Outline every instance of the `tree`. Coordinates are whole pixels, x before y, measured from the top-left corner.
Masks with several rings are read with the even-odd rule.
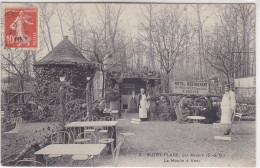
[[[160,62],[162,68],[165,72],[167,76],[166,88],[166,92],[169,92],[170,74],[175,65],[178,61],[180,55],[184,52],[185,48],[185,38],[187,35],[184,28],[185,26],[186,25],[182,23],[182,17],[181,10],[179,10],[178,5],[173,9],[169,7],[166,7],[163,9],[154,17],[151,31],[152,43],[155,49],[155,54],[157,54],[156,60]]]
[[[208,35],[206,50],[207,55],[205,58],[208,63],[214,68],[225,75],[227,79],[227,83],[230,84],[230,79],[235,72],[238,71],[239,68],[245,64],[245,62],[238,60],[235,61],[234,58],[235,53],[230,51],[229,46],[230,46],[230,42],[229,38],[226,34],[226,32],[222,31],[218,28],[214,29],[214,34],[210,35],[210,39]]]
[[[245,76],[249,76],[250,67],[254,67],[254,61],[250,60],[248,56],[254,56],[254,50],[255,46],[254,40],[255,24],[254,26],[255,14],[255,6],[251,4],[229,4],[225,5],[221,5],[218,12],[217,16],[218,16],[213,30],[208,36],[205,44],[207,49],[206,48],[207,55],[206,59],[210,64],[214,68],[221,73],[225,74],[228,83],[230,83],[230,78],[234,77]]]
[[[102,81],[102,97],[106,96],[105,95],[105,72],[117,66],[121,66],[126,63],[126,47],[123,36],[122,36],[118,25],[120,17],[123,11],[122,6],[116,7],[110,4],[104,4],[103,9],[96,6],[98,13],[98,19],[94,19],[96,20],[90,23],[93,23],[87,25],[89,26],[84,28],[82,46],[80,49],[83,53],[90,55],[90,60],[94,62],[99,65],[103,80]]]
[[[54,48],[53,43],[51,32],[51,21],[50,21],[54,14],[56,7],[52,5],[48,5],[47,3],[40,3],[39,6],[41,10],[40,14],[41,18],[40,25],[41,31],[43,35],[43,37],[45,41],[45,43],[49,51],[50,51],[48,45],[49,42],[51,49],[53,49]],[[46,37],[45,34],[45,28],[47,29],[47,34],[49,35]],[[47,41],[47,38],[48,36],[48,39]]]
[[[18,79],[18,91],[20,92],[24,92],[25,88],[24,86],[25,78],[30,75],[29,74],[28,71],[29,67],[28,60],[35,56],[37,54],[36,51],[37,50],[27,50],[18,49],[14,50],[9,50],[6,52],[1,54],[2,58],[2,62],[1,66],[2,70],[3,70],[9,74],[17,77]]]
[[[61,33],[62,37],[64,37],[63,22],[63,17],[65,13],[65,9],[59,6],[59,4],[56,4],[56,13],[58,17],[60,25]]]
[[[153,69],[156,68],[155,65],[154,51],[154,47],[152,41],[152,28],[153,18],[155,14],[154,15],[153,8],[154,4],[153,6],[151,3],[147,5],[144,5],[145,10],[140,6],[141,11],[143,15],[144,19],[140,24],[140,27],[143,34],[138,34],[141,35],[142,39],[147,42],[147,46],[146,44],[147,50],[148,52],[146,53],[147,57],[147,66]]]
[[[71,4],[68,7],[68,9],[65,17],[69,19],[64,20],[67,25],[69,29],[70,32],[71,30],[73,37],[73,42],[76,47],[81,51],[81,48],[83,48],[84,38],[86,38],[87,37],[83,34],[87,32],[84,30],[88,27],[84,26],[88,24],[85,23],[85,16],[81,7],[81,6],[78,7]],[[60,22],[60,25],[62,25],[62,22]]]

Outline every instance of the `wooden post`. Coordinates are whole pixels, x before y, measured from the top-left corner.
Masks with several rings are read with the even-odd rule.
[[[90,80],[87,79],[86,93],[86,97],[87,109],[87,117],[89,117],[90,113],[91,104],[90,103],[91,95],[90,97],[91,92],[90,87]]]
[[[61,130],[63,130],[65,126],[66,123],[65,118],[65,97],[66,99],[65,95],[66,96],[63,84],[61,82],[60,89],[60,94],[59,92],[60,99],[60,103],[59,112],[60,122]]]

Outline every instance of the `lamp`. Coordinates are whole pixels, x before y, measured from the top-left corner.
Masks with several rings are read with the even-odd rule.
[[[63,77],[60,77],[60,81],[63,82],[65,81],[65,76],[61,76]]]

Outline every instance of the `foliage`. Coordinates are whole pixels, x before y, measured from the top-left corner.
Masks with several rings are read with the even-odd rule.
[[[42,124],[44,125],[37,123],[32,123],[28,124],[24,124],[22,129],[26,131],[22,134],[19,134],[19,140],[14,141],[14,139],[10,139],[8,138],[2,137],[2,146],[1,153],[2,151],[2,156],[6,156],[1,160],[3,165],[10,166],[16,162],[12,162],[15,157],[16,159],[16,157],[24,152],[24,153],[20,159],[27,158],[33,158],[34,156],[35,148],[27,148],[34,144],[42,144],[44,145],[40,147],[44,147],[46,145],[50,144],[50,137],[52,133],[58,130],[58,124],[56,123]]]
[[[66,102],[65,107],[66,111],[65,113],[65,117],[67,122],[76,121],[83,118],[86,113],[86,109],[85,111],[82,107],[82,103],[83,104],[87,102],[83,99],[78,99],[74,100]]]
[[[106,100],[102,99],[101,100],[97,100],[93,102],[92,107],[90,114],[98,117],[99,118],[106,116],[108,114],[104,114],[103,111],[108,104]]]
[[[72,99],[77,98],[83,98],[84,96],[84,91],[86,87],[87,82],[86,77],[89,76],[93,78],[95,74],[96,70],[96,67],[92,65],[44,65],[40,66],[36,66],[34,67],[35,75],[35,80],[37,84],[38,89],[42,92],[42,96],[46,97],[46,102],[48,102],[51,104],[57,104],[58,102],[58,96],[57,94],[60,83],[59,79],[61,76],[65,76],[65,80],[68,84],[68,85],[65,91],[71,95]]]
[[[158,119],[164,121],[169,121],[174,119],[174,115],[173,111],[170,110],[169,105],[169,104],[166,99],[163,99],[158,101],[157,112]]]

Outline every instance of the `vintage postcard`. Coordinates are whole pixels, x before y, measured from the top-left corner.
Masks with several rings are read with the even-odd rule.
[[[256,3],[155,3],[117,2],[102,3],[87,2],[75,3],[25,2],[23,3],[1,3],[1,162],[1,166],[94,167],[245,167],[256,167]]]

